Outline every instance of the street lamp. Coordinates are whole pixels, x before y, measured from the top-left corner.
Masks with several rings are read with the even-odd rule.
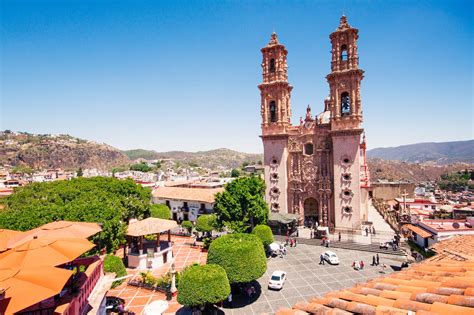
[[[175,274],[176,274],[175,264],[173,262],[171,265],[171,270],[172,278],[170,291],[172,295],[175,295],[177,291],[176,284]]]

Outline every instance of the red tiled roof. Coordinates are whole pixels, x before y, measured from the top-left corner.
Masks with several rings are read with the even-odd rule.
[[[434,246],[437,254],[432,258],[416,264],[402,271],[359,284],[351,288],[327,293],[324,297],[313,298],[308,302],[300,302],[295,304],[292,309],[283,309],[276,312],[277,315],[326,314],[349,314],[353,313],[368,314],[407,314],[411,311],[417,314],[464,314],[474,314],[474,234],[455,237],[439,243]]]

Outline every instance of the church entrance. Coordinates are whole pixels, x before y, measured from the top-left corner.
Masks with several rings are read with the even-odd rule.
[[[315,225],[319,220],[318,215],[318,202],[313,198],[307,198],[304,202],[304,216],[305,220],[304,221],[304,225],[307,227],[311,227]]]

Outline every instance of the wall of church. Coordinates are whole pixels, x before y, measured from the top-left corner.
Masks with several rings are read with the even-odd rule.
[[[359,152],[360,148],[360,133],[352,134],[343,133],[339,135],[333,135],[333,156],[334,178],[334,203],[335,225],[336,229],[348,229],[357,228],[362,218],[361,211],[360,164]]]
[[[288,179],[287,171],[288,157],[287,138],[285,137],[278,139],[263,139],[264,151],[264,172],[266,187],[265,199],[269,206],[271,211],[277,211],[281,213],[288,213],[287,203],[288,199],[287,197]]]

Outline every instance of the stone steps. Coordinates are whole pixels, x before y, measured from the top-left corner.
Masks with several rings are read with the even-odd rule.
[[[333,248],[338,248],[376,253],[392,255],[399,256],[405,256],[405,252],[400,249],[393,251],[391,248],[387,249],[380,249],[378,243],[367,244],[363,244],[349,241],[331,241],[329,245]],[[317,246],[324,247],[320,244],[323,242],[319,239],[296,238],[298,244],[304,244]],[[275,235],[275,240],[281,242],[285,242],[285,236]]]

